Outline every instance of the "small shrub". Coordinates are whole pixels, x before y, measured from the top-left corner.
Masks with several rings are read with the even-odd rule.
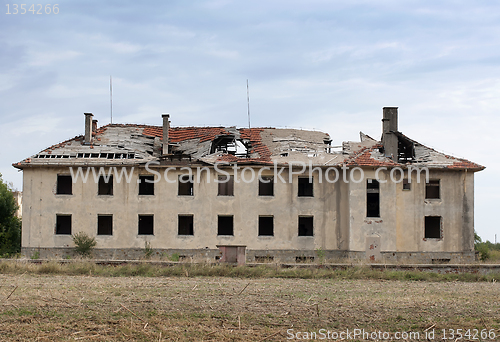
[[[320,263],[323,263],[325,258],[326,253],[321,247],[316,249],[316,253],[319,259]]]
[[[90,236],[84,232],[78,232],[72,236],[73,241],[75,244],[75,251],[83,257],[90,257],[92,250],[96,245],[97,244],[95,238]]]
[[[490,251],[488,247],[484,243],[480,243],[476,245],[476,249],[479,253],[479,257],[481,261],[485,261],[489,259],[490,257]]]
[[[174,253],[170,256],[170,260],[176,262],[178,262],[180,259],[180,255],[178,253]]]
[[[35,251],[31,256],[30,258],[33,260],[39,259],[40,257],[40,253],[39,251]]]
[[[146,259],[151,259],[152,255],[153,255],[154,251],[151,247],[151,246],[150,242],[145,242],[144,255]]]

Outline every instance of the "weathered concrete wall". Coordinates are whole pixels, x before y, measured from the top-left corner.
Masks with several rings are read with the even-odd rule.
[[[462,171],[430,171],[429,179],[440,179],[440,199],[425,199],[425,173],[420,173],[420,182],[417,182],[417,172],[412,173],[411,190],[403,190],[403,183],[394,183],[390,181],[389,171],[379,172],[380,184],[380,218],[366,218],[366,181],[357,184],[350,182],[349,187],[349,195],[350,238],[349,251],[364,251],[366,236],[381,236],[381,251],[408,252],[464,252],[473,251],[473,237],[474,233],[473,218],[474,188],[473,174]],[[425,239],[425,216],[442,216],[442,239]],[[375,171],[365,170],[365,177],[375,179]]]
[[[204,250],[217,251],[216,245],[247,245],[247,258],[263,257],[268,254],[284,262],[294,261],[298,257],[315,257],[317,248],[323,250],[326,258],[364,258],[367,237],[380,237],[380,248],[382,259],[395,260],[406,260],[407,256],[420,262],[429,262],[433,259],[449,259],[450,253],[458,253],[453,260],[462,258],[460,253],[465,253],[467,261],[473,248],[473,229],[474,187],[473,174],[460,171],[431,171],[430,179],[440,179],[441,197],[435,200],[425,200],[425,181],[417,182],[416,175],[412,177],[411,190],[402,190],[402,183],[397,184],[390,181],[388,171],[379,172],[380,184],[380,218],[366,218],[366,178],[375,178],[375,170],[364,169],[365,179],[359,183],[339,181],[333,184],[324,181],[320,184],[318,174],[314,174],[314,197],[298,197],[298,175],[294,174],[292,183],[274,183],[274,196],[258,196],[258,180],[252,183],[234,182],[234,196],[217,196],[218,185],[215,181],[217,175],[212,168],[209,172],[209,181],[205,170],[201,175],[201,183],[194,183],[194,196],[178,196],[177,177],[183,171],[169,171],[169,178],[173,183],[166,182],[162,168],[162,180],[155,185],[155,196],[138,196],[138,175],[147,174],[144,170],[134,169],[131,184],[114,179],[114,196],[98,196],[98,187],[91,176],[85,185],[80,178],[74,185],[72,195],[56,195],[57,174],[69,174],[69,169],[43,168],[24,169],[23,229],[22,245],[25,252],[40,248],[50,254],[47,248],[68,248],[73,246],[71,236],[55,234],[56,214],[72,214],[72,233],[83,231],[97,238],[96,248],[103,257],[133,259],[141,258],[146,242],[155,250],[181,251],[198,255]],[[442,216],[443,234],[441,239],[424,239],[424,219],[426,215]],[[234,236],[217,236],[217,215],[234,215]],[[179,214],[194,214],[194,236],[183,236],[177,234]],[[113,236],[97,236],[97,218],[98,214],[113,215]],[[138,235],[138,214],[154,214],[154,235]],[[258,215],[274,215],[274,236],[258,236]],[[298,217],[304,215],[314,216],[314,236],[298,236]],[[418,252],[442,253],[442,257],[424,254],[420,259]],[[286,169],[281,176],[288,180],[288,173]],[[267,175],[273,176],[273,172],[268,170]]]
[[[206,171],[202,174],[200,183],[194,182],[194,196],[178,196],[178,183],[168,183],[163,179],[155,185],[155,196],[138,196],[138,174],[147,174],[142,170],[135,170],[130,185],[123,181],[118,184],[115,176],[113,196],[98,196],[97,191],[98,187],[91,178],[85,185],[80,178],[74,185],[72,195],[56,195],[57,174],[70,174],[68,169],[24,169],[25,206],[24,210],[22,247],[64,247],[73,246],[71,236],[55,235],[56,214],[72,214],[72,234],[81,231],[97,238],[97,248],[144,248],[146,242],[150,243],[152,248],[191,249],[216,249],[216,245],[239,244],[254,249],[275,249],[314,250],[319,247],[325,250],[338,249],[337,206],[337,184],[319,183],[318,177],[314,177],[314,197],[298,197],[298,176],[294,174],[292,183],[274,183],[274,196],[258,196],[258,180],[252,183],[234,182],[234,196],[217,196],[218,186],[214,169],[210,170],[210,183],[206,178]],[[194,214],[194,236],[182,236],[177,234],[178,225],[177,218],[179,214]],[[217,215],[234,215],[234,236],[217,236]],[[154,235],[138,235],[138,214],[154,214]],[[258,236],[258,215],[274,215],[274,236]],[[99,215],[113,215],[113,236],[97,236],[97,217]],[[304,215],[314,216],[314,236],[298,236],[298,217]],[[182,171],[169,171],[168,177],[174,181]],[[286,170],[282,178],[289,179]]]
[[[358,252],[335,250],[320,251],[310,250],[301,251],[295,250],[246,250],[246,263],[261,262],[273,262],[284,263],[307,262],[367,262],[365,252]],[[403,264],[418,263],[427,264],[456,263],[472,263],[476,261],[475,252],[383,252],[377,263],[388,264]],[[174,254],[178,255],[180,261],[199,262],[214,262],[220,259],[221,253],[219,249],[170,249],[154,249],[151,256],[151,260],[170,260]],[[145,248],[123,248],[119,249],[107,248],[99,248],[92,251],[91,258],[98,260],[146,260]],[[78,259],[79,256],[72,247],[37,248],[23,247],[21,254],[28,258],[53,259]]]

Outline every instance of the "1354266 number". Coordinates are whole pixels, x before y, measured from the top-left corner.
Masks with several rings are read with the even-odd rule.
[[[6,14],[14,14],[12,15],[21,14],[59,14],[59,9],[58,4],[50,5],[52,4],[41,5],[43,4],[6,4],[7,10]]]

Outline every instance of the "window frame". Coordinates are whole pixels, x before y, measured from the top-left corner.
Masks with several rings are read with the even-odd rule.
[[[98,214],[97,217],[97,236],[112,236],[113,234],[113,215],[111,214]],[[100,232],[100,219],[102,218],[110,218],[111,220],[110,234]]]
[[[304,197],[309,198],[314,197],[314,177],[309,177],[299,176],[298,179],[298,188],[297,197]],[[308,184],[309,186],[305,187],[307,186],[304,184]],[[304,180],[307,180],[307,182],[304,182]],[[306,191],[309,189],[310,187],[310,191]]]
[[[440,200],[441,198],[441,189],[440,191],[441,185],[441,179],[429,179],[429,181],[425,183],[425,199],[428,200]],[[437,197],[430,197],[432,194],[429,193],[431,189],[435,190],[437,187]]]
[[[274,221],[274,216],[272,215],[259,215],[258,220],[258,236],[261,237],[273,237],[275,236]],[[262,234],[261,223],[261,219],[270,219],[271,221],[271,234]]]
[[[108,182],[106,182],[103,175],[101,175],[99,176],[98,185],[98,196],[113,196],[114,194],[114,183],[113,175],[109,175]],[[109,193],[101,193],[101,190],[105,190],[100,187],[106,187],[111,190],[107,192],[111,192]],[[102,184],[101,182],[102,179]]]
[[[225,196],[223,197],[230,196],[234,196],[234,175],[224,176],[226,175],[218,175],[217,181],[218,185],[218,195],[216,196]],[[221,179],[227,179],[227,181],[221,183]]]
[[[152,214],[138,214],[138,235],[141,236],[154,236],[154,215]],[[152,221],[151,223],[152,225],[151,229],[151,233],[149,233],[145,232],[141,233],[141,218],[145,218],[147,217],[151,217]]]
[[[441,240],[443,239],[443,218],[442,216],[432,215],[428,215],[424,217],[424,239]],[[431,233],[430,231],[428,235],[428,228],[429,230],[434,227],[428,227],[428,223],[429,225],[432,223],[427,221],[431,219],[437,219],[435,218],[439,219],[439,236],[427,236],[430,235],[437,235],[435,234],[429,234]]]
[[[194,215],[192,214],[178,214],[178,218],[177,233],[178,236],[194,236]],[[189,229],[190,234],[181,234],[181,217],[183,218],[187,218],[187,217],[191,218],[191,223],[190,221],[191,226]]]
[[[314,216],[312,215],[299,215],[298,218],[298,237],[314,237]],[[301,220],[305,220],[306,219],[311,219],[311,234],[307,234],[308,230],[306,227],[305,234],[301,234],[302,230],[301,229]]]
[[[154,196],[155,194],[155,185],[154,180],[155,182],[155,176],[153,175],[139,175],[138,190],[138,195],[141,196]],[[146,191],[150,186],[152,190],[152,194]],[[151,180],[152,177],[153,181],[154,182],[146,182],[147,179]],[[142,188],[142,192],[141,194],[141,190]]]
[[[56,222],[54,231],[54,235],[67,236],[71,236],[72,234],[72,215],[70,214],[56,214]],[[66,233],[58,232],[59,217],[60,218],[64,218],[69,218],[69,233],[65,232]]]
[[[223,236],[221,237],[228,236],[226,237],[234,236],[234,215],[218,215],[217,226],[217,236]],[[231,234],[221,234],[221,219],[223,219],[224,218],[231,218]]]
[[[183,175],[178,175],[178,190],[177,195],[180,196],[186,196],[193,197],[194,195],[194,177],[187,174],[181,174]],[[190,177],[188,181],[181,181],[181,177],[182,178],[186,176]],[[189,194],[185,193],[181,193],[181,189],[185,190],[188,189],[190,193]],[[185,187],[186,189],[183,188]]]
[[[263,176],[258,178],[258,196],[261,197],[273,197],[274,195],[274,176]],[[268,182],[263,182],[264,179],[270,181]],[[268,188],[270,188],[270,192],[269,190]]]
[[[66,196],[73,195],[73,180],[71,175],[63,174],[57,174],[56,183],[56,195],[61,195]],[[59,179],[64,177],[65,180],[66,178],[66,182],[69,178],[69,182],[70,183],[66,183],[66,187],[69,184],[69,192],[61,192],[62,183]]]

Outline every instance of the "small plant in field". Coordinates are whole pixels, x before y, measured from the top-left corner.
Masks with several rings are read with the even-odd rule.
[[[326,254],[324,250],[321,247],[316,249],[316,253],[319,259],[319,260],[321,263],[324,262],[325,256]]]
[[[31,256],[30,258],[33,260],[39,259],[40,257],[40,253],[39,251],[35,251]]]
[[[174,253],[170,256],[170,260],[176,262],[180,260],[180,255],[178,253]]]
[[[91,254],[92,249],[97,245],[96,241],[94,237],[90,237],[89,235],[84,232],[79,232],[71,236],[75,245],[75,249],[77,253],[84,257],[89,257]]]
[[[144,255],[146,259],[150,259],[152,256],[154,251],[152,247],[151,249],[151,245],[150,242],[145,242]]]

